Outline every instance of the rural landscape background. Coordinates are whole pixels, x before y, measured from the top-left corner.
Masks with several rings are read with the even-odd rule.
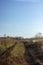
[[[43,65],[43,0],[0,0],[0,65]]]
[[[3,65],[43,65],[43,37],[38,37],[40,36],[33,38],[29,38],[15,37],[0,37],[0,64]]]

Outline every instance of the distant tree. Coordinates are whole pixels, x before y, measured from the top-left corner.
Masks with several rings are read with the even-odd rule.
[[[41,38],[42,36],[42,32],[41,34],[40,32],[36,34],[35,37],[36,38]]]
[[[22,37],[15,37],[15,39],[20,40],[25,39]]]
[[[40,32],[36,34],[35,38],[41,38],[42,36],[42,32],[41,34]],[[39,39],[38,43],[39,43],[40,48],[41,50],[41,46],[42,44],[41,39]]]
[[[6,39],[6,34],[4,34],[4,42],[5,48],[7,48],[7,44],[6,41],[7,37]]]

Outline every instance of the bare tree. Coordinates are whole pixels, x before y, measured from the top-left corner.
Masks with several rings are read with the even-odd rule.
[[[36,39],[37,37],[39,39],[38,44],[39,42],[40,50],[41,48],[42,43],[40,38],[42,37],[42,32],[41,34],[40,32],[36,34],[35,37]]]
[[[42,32],[41,34],[40,32],[36,34],[35,37],[36,38],[41,38],[42,36]]]
[[[6,39],[6,34],[4,34],[4,42],[5,48],[7,48],[7,44],[6,41],[7,37]]]

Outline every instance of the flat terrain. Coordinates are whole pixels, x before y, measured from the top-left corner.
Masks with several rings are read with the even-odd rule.
[[[41,50],[41,47],[39,46],[37,47],[38,44],[40,44],[39,42],[38,43],[36,43],[35,44],[32,42],[32,40],[30,40],[30,42],[27,42],[27,39],[24,40],[24,39],[14,39],[14,38],[9,38],[9,37],[8,38],[4,38],[4,37],[0,38],[0,63],[1,65],[33,65],[33,62],[36,62],[36,60],[39,60],[38,63],[41,65],[43,64],[43,61],[39,62],[41,60],[37,59],[35,54],[37,53],[35,52],[36,50],[35,50],[35,47],[37,47],[37,51],[38,49],[41,50],[41,53],[43,50]],[[43,54],[40,54],[42,57],[41,59],[43,60]],[[31,47],[33,50],[30,49],[29,47]],[[40,47],[39,49],[38,47]],[[31,59],[33,59],[32,61]],[[39,63],[42,63],[42,64]],[[33,53],[33,54],[32,54]],[[37,56],[38,57],[38,56]],[[30,60],[31,60],[31,61]],[[31,63],[32,62],[32,63]]]

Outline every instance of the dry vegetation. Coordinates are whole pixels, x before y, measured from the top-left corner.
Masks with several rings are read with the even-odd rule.
[[[10,55],[9,54],[7,58],[6,58],[4,59],[6,60],[1,62],[1,60],[5,60],[3,59],[0,58],[0,62],[2,65],[4,64],[5,65],[22,65],[24,53],[25,51],[23,43],[20,43],[19,41],[11,39],[12,38],[3,38],[1,39],[0,40],[0,56],[4,51],[8,50],[6,49],[8,48],[15,44],[16,41],[17,43],[17,44],[13,49],[10,53],[9,51]],[[25,61],[25,60],[24,59],[24,61]]]
[[[28,49],[28,45],[27,44],[25,45],[23,43],[27,43],[27,42],[20,40],[19,39],[17,40],[17,39],[13,39],[13,38],[0,38],[0,63],[1,65],[32,65],[30,64],[30,61],[27,60],[27,57],[29,59],[29,56],[28,56],[29,54],[28,54],[29,53],[28,50],[30,50]],[[29,44],[31,43],[32,44],[33,42],[31,41]],[[18,43],[15,45],[15,43]],[[6,52],[6,53],[3,53]],[[9,50],[9,49],[11,49]],[[29,61],[27,62],[27,61]],[[21,41],[22,41],[22,42]],[[14,45],[15,45],[15,46]],[[35,46],[35,45],[34,45]],[[28,52],[28,53],[27,52]],[[27,56],[26,55],[27,55]],[[43,61],[42,62],[43,62]]]

